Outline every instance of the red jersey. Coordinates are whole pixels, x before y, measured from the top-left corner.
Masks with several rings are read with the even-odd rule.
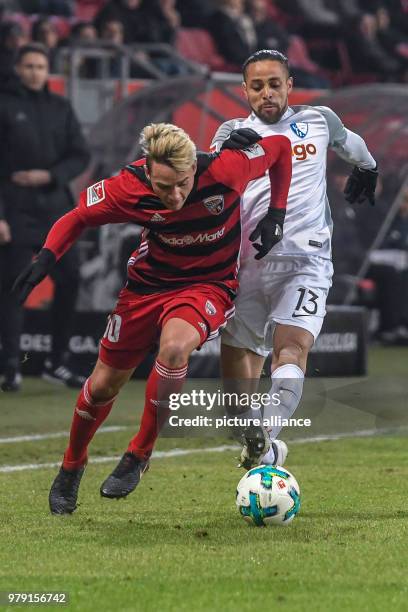
[[[129,259],[127,288],[137,293],[145,294],[185,287],[195,283],[212,282],[232,293],[236,288],[241,235],[240,218],[240,196],[245,190],[248,182],[269,172],[271,183],[271,207],[280,209],[284,214],[291,177],[292,166],[290,141],[285,136],[275,135],[264,138],[247,150],[225,150],[220,153],[198,155],[198,165],[193,189],[181,209],[177,211],[167,209],[153,191],[144,172],[144,160],[138,160],[122,170],[119,175],[100,181],[80,194],[78,207],[60,219],[51,230],[44,246],[54,252],[57,258],[61,257],[85,227],[114,223],[132,222],[144,227],[141,244]]]

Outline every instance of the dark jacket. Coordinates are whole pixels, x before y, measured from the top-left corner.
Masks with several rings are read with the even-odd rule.
[[[22,86],[18,79],[14,79],[0,89],[0,219],[4,219],[10,224],[13,242],[21,244],[40,245],[54,222],[73,207],[74,202],[69,186],[70,181],[84,171],[89,161],[90,155],[79,125],[69,102],[64,98],[49,92],[47,88],[40,92],[33,92]],[[51,171],[52,183],[38,188],[18,186],[10,180],[13,172],[30,169],[45,169]]]
[[[250,45],[243,34],[239,25],[239,22],[231,17],[222,10],[218,10],[211,15],[209,22],[209,30],[215,42],[219,52],[227,62],[241,66],[251,53],[255,51],[257,47],[256,40],[253,46]]]

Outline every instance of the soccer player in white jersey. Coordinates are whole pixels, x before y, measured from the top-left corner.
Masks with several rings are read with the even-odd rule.
[[[267,175],[250,183],[243,197],[241,214],[243,233],[241,252],[240,287],[235,306],[235,316],[228,324],[222,339],[222,367],[224,379],[240,381],[246,379],[259,380],[266,356],[272,351],[272,381],[270,404],[264,408],[263,418],[271,421],[271,416],[291,417],[300,402],[309,351],[320,332],[325,314],[325,304],[332,281],[331,243],[332,223],[326,191],[326,160],[328,147],[354,167],[345,188],[345,199],[352,203],[368,200],[373,205],[377,174],[377,166],[363,139],[345,127],[338,116],[326,106],[288,106],[288,97],[293,87],[287,58],[276,50],[261,50],[249,57],[243,68],[243,88],[251,110],[248,118],[230,120],[220,126],[213,139],[212,147],[218,151],[226,140],[227,146],[240,148],[254,143],[257,138],[252,129],[262,136],[280,134],[287,136],[292,142],[293,171],[282,240],[264,257],[253,248],[254,229],[268,207],[270,185]],[[240,464],[247,469],[258,463],[283,465],[287,454],[287,445],[277,438],[281,427],[271,427],[268,432],[263,427],[250,426],[244,432],[244,445]],[[252,409],[240,415],[262,419],[261,413]],[[280,401],[278,407],[273,399],[278,397]]]

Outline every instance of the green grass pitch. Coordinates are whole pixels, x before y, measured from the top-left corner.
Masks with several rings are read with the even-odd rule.
[[[61,437],[0,444],[0,591],[26,592],[63,591],[69,593],[69,604],[62,609],[81,611],[203,611],[272,610],[300,612],[407,610],[408,592],[407,566],[408,562],[408,459],[406,439],[403,430],[386,435],[291,444],[287,466],[300,482],[303,504],[299,515],[288,528],[257,528],[246,525],[235,508],[235,487],[243,472],[235,468],[237,451],[199,452],[179,456],[155,458],[137,490],[123,502],[99,498],[99,486],[116,462],[89,463],[81,486],[78,511],[69,517],[54,517],[49,514],[47,495],[57,467],[10,472],[1,471],[5,466],[59,462],[67,439]],[[0,396],[0,438],[67,431],[76,393],[32,379],[26,381],[22,394]],[[96,435],[91,448],[91,458],[120,456],[137,424],[144,385],[134,382],[125,389],[107,424],[121,429]],[[370,374],[406,375],[406,350],[400,349],[373,350],[370,355]],[[231,443],[228,439],[160,439],[157,449],[214,447]],[[22,609],[26,606],[0,606],[0,610]]]

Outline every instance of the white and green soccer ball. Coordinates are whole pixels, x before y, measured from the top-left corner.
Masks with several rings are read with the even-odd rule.
[[[236,503],[241,516],[249,523],[257,526],[280,525],[288,525],[298,513],[300,508],[300,488],[294,476],[285,468],[279,466],[261,465],[249,470],[237,485]]]

